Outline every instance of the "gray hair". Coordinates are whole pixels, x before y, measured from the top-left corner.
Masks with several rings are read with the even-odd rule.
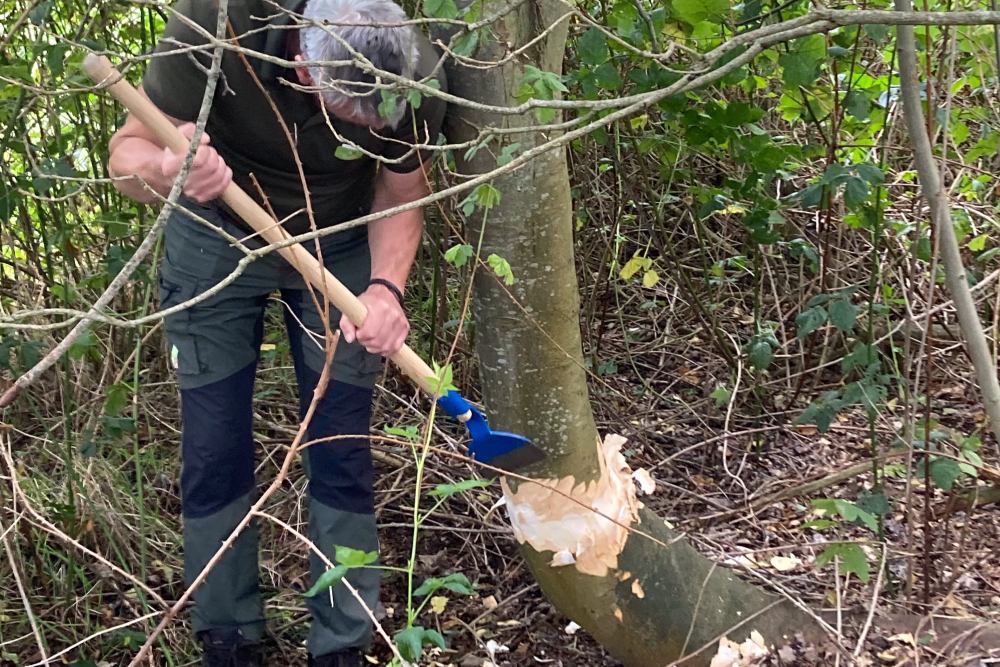
[[[352,49],[370,62],[377,69],[412,80],[418,56],[416,34],[409,25],[382,27],[378,24],[399,24],[409,20],[403,9],[391,0],[308,0],[302,15],[316,24],[302,27],[300,34],[300,47],[304,58],[313,61],[349,61],[353,59]],[[384,120],[390,127],[397,127],[405,112],[405,101],[395,92],[386,87],[388,83],[353,64],[309,67],[308,71],[326,105],[347,107],[353,118],[372,120],[380,118],[379,106],[383,99],[395,99],[386,106],[389,111]],[[324,23],[342,24],[320,27]]]

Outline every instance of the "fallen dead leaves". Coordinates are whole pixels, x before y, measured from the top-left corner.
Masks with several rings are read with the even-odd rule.
[[[656,490],[656,483],[649,471],[644,468],[641,468],[634,471],[632,474],[633,479],[638,483],[641,493],[645,495],[652,495]]]
[[[754,629],[744,643],[738,644],[725,637],[720,639],[718,651],[710,663],[710,667],[749,667],[754,661],[767,655],[769,651],[762,635]]]
[[[778,556],[774,556],[769,561],[772,568],[779,572],[789,572],[794,570],[802,564],[801,560],[795,557]]]

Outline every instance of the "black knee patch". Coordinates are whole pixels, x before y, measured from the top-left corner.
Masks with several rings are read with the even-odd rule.
[[[355,435],[359,437],[339,438],[308,445],[308,456],[310,472],[309,491],[314,498],[325,505],[348,512],[370,514],[374,512],[373,466],[368,438],[372,404],[372,390],[338,381],[331,380],[309,424],[308,435],[310,441],[338,435]],[[298,370],[301,411],[305,414],[320,376],[301,363]]]
[[[252,400],[256,366],[256,361],[236,373],[222,380],[198,388],[182,390],[183,443],[182,448],[183,463],[181,481],[183,512],[185,517],[198,518],[211,515],[250,492],[254,485],[254,444],[252,432]]]

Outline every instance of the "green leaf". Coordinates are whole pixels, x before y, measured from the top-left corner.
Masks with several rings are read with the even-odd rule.
[[[454,19],[458,17],[458,8],[453,0],[424,0],[424,15],[429,18]]]
[[[509,262],[505,259],[495,254],[491,254],[487,259],[488,264],[492,267],[496,275],[503,279],[504,283],[509,286],[513,284],[515,280]]]
[[[464,155],[464,159],[467,161],[471,160],[479,151],[487,147],[489,143],[493,136],[489,136],[481,142],[469,148]]]
[[[32,23],[39,26],[43,24],[47,18],[54,4],[54,0],[47,0],[40,3],[29,12],[29,18]]]
[[[822,306],[814,306],[796,316],[797,336],[799,339],[803,339],[811,333],[821,327],[827,320],[827,312]]]
[[[789,242],[789,249],[793,258],[803,257],[814,265],[818,260],[818,253],[814,245],[805,239],[801,238],[797,238]]]
[[[130,418],[118,417],[114,417],[103,415],[98,420],[106,435],[113,439],[120,437],[126,433],[132,433],[136,432],[135,422]]]
[[[473,255],[474,251],[472,246],[467,244],[460,244],[450,247],[445,253],[445,260],[459,268],[464,266]]]
[[[852,331],[855,323],[859,308],[846,299],[838,299],[833,301],[829,305],[829,319],[832,324],[841,330],[848,333]]]
[[[28,340],[21,343],[18,349],[19,362],[25,371],[37,365],[42,359],[40,350],[41,344],[37,341]]]
[[[970,132],[967,124],[957,120],[952,120],[950,132],[951,132],[952,140],[955,145],[960,145],[965,143],[969,139]]]
[[[568,92],[559,75],[553,72],[544,71],[530,65],[526,65],[522,77],[518,94],[521,101],[534,97],[540,99],[550,100],[554,98],[555,92]]]
[[[462,35],[456,40],[452,50],[457,55],[466,57],[470,56],[475,52],[479,39],[480,30],[473,30]]]
[[[353,146],[346,144],[337,147],[335,151],[335,158],[346,161],[356,160],[364,155],[363,151]]]
[[[41,177],[36,177],[32,179],[31,187],[39,194],[46,194],[52,189],[52,179],[43,176]]]
[[[720,407],[729,403],[733,392],[724,386],[719,386],[710,394],[710,398],[713,398],[716,402],[717,407]]]
[[[854,369],[864,369],[877,361],[877,350],[874,346],[870,346],[861,341],[857,341],[850,354],[846,355],[841,361],[842,371],[846,373]]]
[[[416,426],[410,425],[402,428],[385,425],[383,428],[387,434],[401,437],[411,442],[415,442],[420,439],[420,435]]]
[[[817,530],[823,530],[840,525],[838,521],[827,519],[817,519],[807,522],[801,526],[804,528],[811,528]]]
[[[471,583],[465,575],[461,573],[453,573],[444,578],[441,583],[442,587],[453,592],[465,595],[473,595],[475,591]]]
[[[955,482],[962,476],[962,472],[958,462],[950,458],[936,457],[930,462],[930,474],[935,484],[946,492],[951,492]]]
[[[841,560],[840,570],[853,573],[863,582],[867,584],[870,579],[870,567],[864,551],[858,544],[850,543],[831,543],[817,556],[816,563],[820,567],[832,562],[838,555]]]
[[[367,552],[343,546],[335,546],[336,560],[340,563],[349,568],[356,568],[366,566],[376,561],[378,557],[377,551]]]
[[[878,185],[884,183],[885,179],[884,173],[881,168],[874,164],[870,163],[858,163],[854,168],[858,176],[871,185]]]
[[[996,247],[986,251],[977,256],[977,261],[984,263],[988,262],[999,254],[1000,254],[1000,247]]]
[[[863,27],[864,31],[874,40],[881,43],[887,41],[890,37],[890,26],[883,24],[865,24]]]
[[[614,374],[618,372],[618,366],[616,362],[612,360],[606,360],[601,363],[598,368],[597,372],[598,376],[605,376]]]
[[[414,88],[407,91],[406,98],[407,102],[412,109],[419,109],[422,103],[423,94],[418,90]]]
[[[95,458],[100,452],[97,447],[97,442],[94,438],[94,429],[89,428],[83,430],[83,438],[80,442],[80,456],[90,459]]]
[[[968,246],[969,250],[975,252],[980,252],[985,249],[985,244],[988,238],[988,234],[983,234],[976,237],[969,241]]]
[[[395,634],[393,638],[401,655],[407,662],[416,663],[422,654],[423,638],[424,628],[420,626],[413,626]]]
[[[609,59],[610,55],[605,34],[596,28],[591,26],[577,41],[576,46],[581,62],[591,68],[595,68],[603,64]]]
[[[447,364],[443,367],[432,361],[434,373],[437,375],[427,378],[429,382],[437,388],[437,395],[443,395],[451,390],[458,390],[453,384],[453,368],[451,364]]]
[[[725,109],[724,124],[729,127],[739,127],[758,121],[763,115],[765,110],[752,106],[747,103],[738,101],[729,103]]]
[[[512,143],[514,144],[509,144],[503,147],[500,154],[497,158],[497,166],[500,167],[507,165],[514,159],[514,155],[520,147],[521,143]]]
[[[534,111],[540,123],[545,124],[551,123],[555,118],[557,111],[551,108],[538,108]]]
[[[393,637],[401,656],[408,662],[416,664],[422,655],[423,646],[429,644],[436,646],[442,649],[447,647],[440,633],[435,630],[428,630],[420,626],[413,626],[396,633]]]
[[[870,188],[866,182],[860,178],[856,177],[852,177],[847,180],[844,192],[844,202],[847,207],[852,210],[856,209],[865,202],[870,192]]]
[[[431,644],[443,650],[447,648],[444,638],[437,630],[428,629],[424,631],[423,640],[423,644]]]
[[[848,543],[843,545],[841,552],[842,563],[841,570],[853,573],[864,583],[868,583],[870,579],[870,566],[866,554],[859,544]]]
[[[145,643],[147,636],[141,632],[129,629],[120,629],[113,634],[124,648],[131,650],[138,650]]]
[[[323,573],[309,591],[305,593],[305,597],[314,597],[318,594],[327,590],[340,582],[348,572],[350,568],[345,565],[341,564],[329,569]]]
[[[0,192],[0,225],[6,226],[10,217],[14,212],[17,202],[17,192]]]
[[[427,578],[413,593],[414,596],[419,597],[428,595],[438,590],[442,585],[442,579],[438,578]]]
[[[381,94],[382,101],[380,103],[378,107],[379,115],[383,118],[390,118],[395,114],[402,98],[384,89]]]
[[[1000,132],[990,131],[975,144],[966,154],[965,160],[968,164],[974,162],[983,157],[990,157],[996,154],[1000,148]]]
[[[593,72],[595,83],[601,88],[608,91],[617,91],[622,86],[622,79],[619,70],[612,63],[608,62],[600,66]]]
[[[440,484],[433,490],[428,493],[428,495],[435,496],[443,496],[449,498],[459,493],[470,490],[474,488],[485,488],[491,485],[491,481],[479,479],[467,479],[454,484]]]
[[[91,350],[97,347],[97,340],[95,335],[90,329],[81,334],[70,348],[67,353],[70,358],[76,360],[82,359]]]
[[[815,82],[819,74],[820,65],[825,57],[825,37],[817,34],[795,40],[791,43],[789,51],[779,56],[779,64],[783,69],[783,79],[787,87],[795,90],[801,86],[808,87]]]
[[[494,187],[489,183],[484,183],[479,186],[462,201],[460,206],[464,214],[468,216],[472,214],[476,207],[482,207],[488,210],[499,202],[501,195],[499,190]],[[474,148],[477,150],[485,146],[489,139],[488,139],[479,146]],[[468,153],[465,159],[469,159]]]
[[[673,4],[673,12],[680,20],[693,26],[707,20],[717,23],[723,23],[730,12],[730,6],[728,0],[675,0]]]
[[[877,517],[889,515],[891,508],[889,501],[884,493],[872,493],[866,490],[859,495],[856,504],[859,508]]]
[[[970,463],[966,467],[962,467],[963,472],[972,477],[978,477],[978,469],[979,469],[984,467],[984,463],[979,455],[973,451],[963,451],[960,456]],[[960,466],[964,466],[967,464],[960,464]]]
[[[17,337],[9,335],[5,336],[0,335],[0,369],[9,370],[11,367],[11,352],[17,345],[19,341]]]
[[[877,531],[877,520],[871,514],[849,501],[841,499],[813,499],[813,505],[817,510],[821,510],[826,513],[834,513],[838,514],[847,521],[860,521],[866,525],[874,531]]]
[[[46,56],[46,63],[51,73],[55,76],[61,76],[64,72],[64,65],[65,57],[71,46],[65,43],[59,43],[50,47]]]
[[[99,455],[99,451],[97,443],[94,437],[94,433],[93,429],[85,429],[83,433],[81,444],[79,448],[79,453],[86,458],[93,458]]]
[[[110,386],[105,389],[105,401],[104,410],[105,414],[113,417],[118,416],[127,405],[129,397],[129,386],[122,384],[116,384]]]
[[[758,370],[766,370],[772,362],[774,354],[771,345],[766,341],[761,340],[753,343],[750,348],[748,355],[750,361],[754,368]]]
[[[474,192],[477,204],[485,209],[489,210],[500,201],[500,191],[489,183],[484,183],[477,187]]]
[[[804,188],[793,195],[794,198],[798,200],[803,208],[811,208],[819,205],[823,196],[824,188],[822,184],[817,183]]]

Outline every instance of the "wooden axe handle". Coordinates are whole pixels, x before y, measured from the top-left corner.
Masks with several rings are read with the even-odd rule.
[[[187,153],[190,142],[156,106],[128,83],[105,56],[88,53],[83,62],[83,69],[94,82],[103,85],[167,147],[175,153]],[[361,326],[368,314],[365,305],[331,273],[322,266],[316,257],[298,243],[277,251],[357,326]],[[270,244],[277,243],[291,236],[279,225],[248,195],[236,183],[231,183],[220,197]],[[424,390],[433,395],[435,391],[434,372],[412,349],[405,345],[390,358]]]

